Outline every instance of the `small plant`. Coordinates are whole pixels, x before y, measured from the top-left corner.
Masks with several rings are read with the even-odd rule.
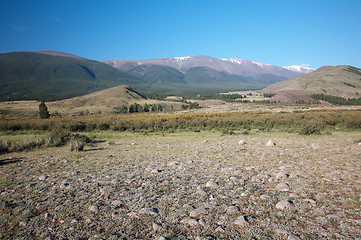
[[[321,133],[321,131],[319,127],[318,126],[307,124],[309,125],[305,125],[299,132],[300,135],[320,135]]]
[[[82,139],[76,138],[72,138],[69,143],[70,149],[72,151],[77,151],[75,152],[82,151],[84,150],[85,141]]]
[[[5,153],[9,151],[10,143],[8,141],[0,140],[0,153]]]

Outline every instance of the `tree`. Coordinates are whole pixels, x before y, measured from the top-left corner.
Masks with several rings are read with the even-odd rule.
[[[41,102],[39,105],[39,111],[38,113],[40,118],[42,119],[46,119],[50,117],[50,114],[47,108],[47,107],[44,102]]]

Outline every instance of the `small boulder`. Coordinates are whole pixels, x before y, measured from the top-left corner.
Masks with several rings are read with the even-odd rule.
[[[240,209],[239,211],[239,207],[235,206],[228,206],[226,209],[226,213],[230,215],[232,215],[238,213],[239,213]]]
[[[249,224],[245,217],[243,216],[239,216],[234,222],[234,224],[240,227],[245,227],[249,225]]]
[[[246,143],[246,141],[244,140],[240,140],[239,143],[239,145],[245,145]]]
[[[269,140],[266,145],[268,147],[272,147],[276,145],[276,143],[274,141],[270,140]]]
[[[139,214],[145,214],[149,215],[158,216],[158,210],[154,208],[143,208],[139,210]]]
[[[290,189],[289,185],[286,183],[279,183],[278,185],[277,183],[276,189],[279,191],[288,192]]]
[[[211,180],[206,183],[206,187],[212,188],[213,189],[217,189],[218,188],[218,184],[212,180]]]
[[[275,207],[276,207],[276,209],[280,210],[284,210],[292,207],[291,203],[287,200],[283,200],[279,202],[278,202]]]
[[[198,207],[200,208],[194,209],[194,210],[190,212],[189,216],[193,218],[196,218],[197,219],[206,214],[207,214],[207,210],[203,207]]]

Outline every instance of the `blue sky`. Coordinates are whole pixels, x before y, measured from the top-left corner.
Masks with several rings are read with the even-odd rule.
[[[100,1],[53,0],[49,1],[27,0],[0,0],[0,52],[48,50],[55,50],[67,52],[95,60],[138,59],[198,55],[205,55],[224,58],[242,58],[281,66],[306,64],[315,69],[324,65],[338,65],[345,64],[361,68],[361,1],[306,0],[302,1],[280,0],[249,1],[243,0],[136,0]]]

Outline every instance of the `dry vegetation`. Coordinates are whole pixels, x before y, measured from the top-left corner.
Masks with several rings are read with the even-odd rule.
[[[0,121],[0,239],[26,238],[31,239],[352,239],[361,236],[361,157],[361,110],[356,108],[308,109],[289,108],[282,111],[256,111],[255,103],[253,111],[213,113],[151,114],[125,114]]]
[[[357,142],[361,140],[360,132],[338,133],[308,137],[295,134],[255,133],[248,135],[225,135],[202,131],[198,133],[168,134],[162,136],[112,132],[98,132],[98,138],[108,138],[108,142],[99,142],[85,148],[83,152],[70,152],[67,147],[41,149],[30,152],[23,152],[1,155],[0,177],[1,195],[0,208],[1,238],[80,239],[285,239],[353,239],[361,235],[360,183],[361,149]],[[266,142],[272,138],[276,146],[267,147]],[[288,208],[283,209],[279,202],[290,204]]]

